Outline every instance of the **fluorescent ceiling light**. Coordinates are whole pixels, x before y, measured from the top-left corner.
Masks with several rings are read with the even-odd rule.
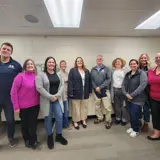
[[[65,27],[78,28],[80,25],[81,14],[82,12],[83,0],[44,0],[44,2],[48,11],[50,18],[54,27]]]
[[[160,26],[160,10],[157,12],[149,18],[135,28],[136,29],[158,29]]]

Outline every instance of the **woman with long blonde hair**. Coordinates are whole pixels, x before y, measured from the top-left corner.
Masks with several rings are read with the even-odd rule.
[[[144,132],[148,132],[148,124],[150,121],[150,112],[149,105],[149,101],[147,100],[143,106],[143,113],[141,115],[141,119],[143,114],[144,125],[143,123],[143,125],[141,131]],[[147,73],[150,68],[150,59],[148,55],[149,54],[143,53],[139,58],[139,68],[143,70]],[[148,86],[146,89],[146,93],[147,91]]]

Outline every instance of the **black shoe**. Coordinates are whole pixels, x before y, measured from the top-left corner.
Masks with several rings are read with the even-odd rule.
[[[53,149],[54,147],[53,134],[52,134],[48,136],[47,140],[47,144],[49,149]]]
[[[87,125],[85,124],[83,124],[82,120],[81,123],[83,127],[83,128],[87,128]]]
[[[121,123],[121,120],[116,120],[115,123],[117,125]]]
[[[38,147],[36,146],[38,145],[34,144],[30,146],[32,147],[31,148],[34,150]]]
[[[87,128],[87,125],[86,124],[82,124],[83,128]]]
[[[155,141],[160,140],[160,137],[154,138],[150,137],[152,136],[147,136],[147,139],[153,141]]]
[[[16,139],[13,139],[9,140],[9,143],[11,147],[16,147],[18,145],[18,141]]]
[[[123,122],[122,120],[121,125],[123,126],[127,125],[127,122]]]
[[[77,130],[81,129],[80,128],[78,123],[78,126],[75,126],[73,123],[74,128]]]
[[[63,134],[56,134],[56,142],[58,142],[62,144],[63,145],[67,145],[68,143],[68,141],[61,135]]]
[[[29,140],[25,140],[25,147],[30,148],[31,148],[31,145],[29,144]]]

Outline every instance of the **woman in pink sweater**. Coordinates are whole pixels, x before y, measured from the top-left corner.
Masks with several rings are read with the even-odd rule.
[[[152,121],[154,130],[154,133],[150,136],[146,137],[150,140],[160,140],[160,53],[157,53],[155,59],[155,61],[157,65],[155,68],[148,71],[148,80],[150,91],[150,97],[152,117]]]
[[[21,121],[21,131],[25,142],[25,146],[29,148],[36,149],[37,145],[37,133],[36,135],[37,129],[37,119],[39,112],[39,94],[36,90],[35,84],[36,72],[36,67],[32,59],[27,59],[24,63],[23,68],[23,72],[17,75],[14,80],[11,91],[11,99],[13,104],[14,112],[19,113],[19,114]]]

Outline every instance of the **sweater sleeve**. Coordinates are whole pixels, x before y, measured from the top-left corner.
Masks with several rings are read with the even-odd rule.
[[[127,79],[127,75],[125,75],[125,76],[122,83],[122,93],[126,96],[128,94],[126,90],[127,82],[128,84]]]
[[[35,80],[36,84],[36,87],[37,91],[41,94],[40,95],[47,99],[51,101],[53,97],[54,96],[50,94],[43,86],[43,76],[44,75],[40,74],[36,77],[36,82]]]
[[[72,68],[69,73],[68,80],[68,95],[69,97],[73,97],[73,72],[72,74],[73,70]]]
[[[61,75],[60,74],[59,72],[58,75],[58,76],[60,80],[60,84],[57,94],[54,95],[58,98],[61,97],[62,97],[62,96],[64,89],[64,80],[63,80]]]
[[[14,111],[16,111],[20,109],[19,105],[18,94],[19,89],[20,90],[22,82],[22,74],[18,74],[15,78],[12,85],[11,91],[10,95],[11,93],[11,100],[13,104]]]
[[[92,86],[91,75],[89,71],[88,70],[89,78],[89,93],[92,94]]]
[[[93,69],[92,67],[91,74],[91,83],[93,88],[96,89],[97,87],[97,86],[94,81],[93,78],[94,80],[93,75]]]

